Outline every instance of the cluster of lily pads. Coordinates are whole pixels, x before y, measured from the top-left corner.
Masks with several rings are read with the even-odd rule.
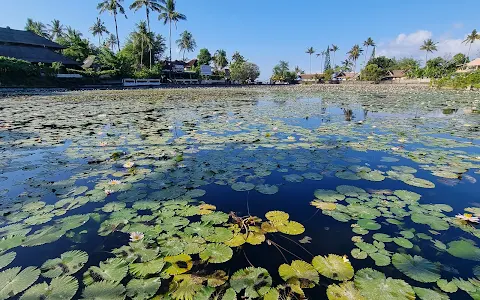
[[[475,184],[480,169],[478,97],[436,92],[418,95],[413,92],[400,95],[410,101],[401,102],[398,94],[322,93],[322,102],[303,99],[312,91],[279,94],[248,90],[210,90],[159,91],[89,92],[2,99],[0,143],[3,175],[0,180],[0,300],[18,296],[22,299],[150,299],[235,299],[239,298],[290,299],[315,298],[309,289],[327,282],[326,294],[329,299],[394,299],[448,299],[448,294],[465,292],[475,299],[480,298],[480,270],[475,266],[470,274],[459,274],[455,267],[457,260],[480,261],[480,248],[475,244],[480,232],[477,227],[480,210],[474,203],[459,215],[449,204],[425,204],[419,191],[435,190],[437,185]],[[306,229],[283,211],[269,211],[263,219],[246,213],[217,211],[214,205],[194,200],[205,197],[207,185],[231,186],[231,193],[259,193],[267,196],[280,195],[285,185],[303,185],[319,185],[312,203],[324,216],[351,225],[353,246],[342,253],[313,256],[307,261],[291,253],[297,259],[289,260],[282,254],[289,251],[275,241],[275,236],[301,236]],[[29,253],[35,253],[35,247],[67,240],[71,248],[35,266],[11,267],[12,262],[23,265],[18,247],[28,248]],[[250,247],[267,246],[285,258],[276,270],[252,265],[248,258]],[[122,245],[104,245],[108,258],[92,263],[92,253],[80,249],[93,235],[118,240]],[[333,178],[343,182],[368,184],[372,190],[344,184],[332,188],[322,183]],[[374,189],[379,182],[406,184],[405,190]],[[244,257],[250,267],[231,270],[229,264],[236,257]],[[389,277],[383,273],[390,265],[405,276],[403,280]],[[353,269],[357,260],[367,260],[372,268]],[[439,257],[433,258],[421,253],[425,249],[434,249]],[[464,113],[445,113],[445,109],[457,105]],[[424,117],[440,109],[443,117]],[[462,238],[444,234],[451,231],[462,233]],[[310,237],[302,236],[299,243],[309,243]],[[318,126],[310,126],[309,120],[319,120]],[[370,153],[379,154],[380,159],[368,158]],[[308,201],[294,203],[308,207]]]

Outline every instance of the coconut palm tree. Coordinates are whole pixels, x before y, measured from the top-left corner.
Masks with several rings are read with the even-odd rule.
[[[363,42],[363,46],[367,47],[366,48],[366,50],[364,54],[364,66],[366,66],[366,61],[368,53],[368,50],[369,46],[375,47],[375,43],[371,37],[368,38],[368,39]]]
[[[117,16],[119,13],[124,15],[126,19],[127,18],[124,7],[120,4],[124,1],[122,0],[103,0],[102,2],[98,3],[97,7],[97,11],[98,9],[100,13],[108,12],[111,13],[114,17],[115,26],[116,30],[116,36],[118,49],[120,50],[120,43],[118,31]]]
[[[215,66],[219,70],[227,66],[228,64],[227,55],[225,50],[221,49],[220,49],[216,51],[213,58]]]
[[[148,33],[147,24],[145,21],[140,21],[136,26],[136,30],[132,33],[133,42],[136,46],[140,45],[140,66],[143,67],[143,60],[145,51],[145,47],[149,47],[149,53],[153,44],[151,34],[149,31]]]
[[[111,48],[112,52],[114,51],[114,47],[117,43],[117,39],[115,35],[116,34],[110,34],[108,38],[107,38],[105,42],[108,47]]]
[[[193,52],[197,46],[192,34],[186,30],[180,35],[180,39],[177,40],[176,43],[180,50],[183,51],[183,60],[185,60],[185,54],[188,50],[188,52]]]
[[[29,18],[28,18],[25,26],[25,30],[32,32],[40,36],[47,38],[49,38],[46,27],[42,22],[37,21],[33,21],[33,19]]]
[[[352,63],[350,60],[346,59],[347,60],[342,61],[342,71],[351,71]]]
[[[176,25],[179,21],[188,19],[187,18],[184,14],[183,14],[176,11],[176,5],[175,0],[166,0],[165,6],[163,7],[162,11],[159,16],[159,20],[163,20],[165,26],[168,22],[169,24],[169,43],[170,45],[169,50],[170,54],[169,59],[171,63],[172,59],[172,22]]]
[[[426,55],[425,64],[426,65],[428,58],[428,52],[434,53],[433,52],[438,50],[436,45],[439,43],[435,42],[431,39],[426,39],[428,40],[424,40],[423,44],[420,48],[420,50],[425,51],[426,51]]]
[[[51,24],[46,25],[48,26],[48,30],[50,34],[51,39],[54,40],[62,36],[65,28],[64,27],[59,20],[55,19],[51,22]]]
[[[338,52],[339,48],[337,45],[332,44],[332,46],[330,50],[332,53],[333,51],[333,65],[335,68],[335,54],[337,50]]]
[[[469,56],[472,44],[477,40],[480,40],[480,35],[477,31],[476,29],[473,29],[471,33],[468,35],[467,36],[463,43],[467,44],[468,42],[469,46],[469,47],[467,55],[465,58],[465,62],[469,57]]]
[[[315,51],[313,47],[311,47],[306,50],[307,55],[308,53],[310,57],[310,75],[312,72],[311,57],[313,53],[314,55]]]
[[[357,44],[355,45],[354,45],[350,51],[346,53],[348,54],[350,59],[353,61],[354,65],[354,69],[353,70],[355,75],[356,71],[356,64],[358,59],[363,51],[363,49]]]
[[[297,76],[301,74],[304,74],[304,71],[298,66],[296,66],[294,70],[294,71]]]
[[[102,38],[104,33],[109,34],[109,32],[106,27],[103,21],[101,21],[101,19],[97,17],[97,20],[91,28],[90,26],[90,31],[94,37],[97,36],[98,36],[99,41],[99,48],[101,45],[101,38]]]

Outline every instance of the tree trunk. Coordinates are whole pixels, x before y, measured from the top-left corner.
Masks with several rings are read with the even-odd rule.
[[[101,37],[99,34],[99,49],[101,46]]]
[[[141,44],[141,60],[140,64],[141,68],[143,68],[143,64],[144,50],[144,42],[143,37],[142,35]]]
[[[147,6],[146,5],[146,10],[147,22],[149,37],[150,39],[151,32],[150,25],[150,21],[149,16],[150,12]],[[152,48],[149,43],[149,55],[150,69],[152,69]]]
[[[170,55],[169,59],[170,63],[170,78],[172,78],[173,65],[172,64],[172,53],[171,44],[172,34],[171,19],[169,23],[170,27],[169,32],[169,46],[170,44],[169,49]]]
[[[116,35],[117,41],[118,51],[120,51],[120,44],[118,30],[117,17],[117,13],[115,10],[114,14],[114,18],[116,30]]]
[[[333,51],[333,67],[335,68],[336,67],[335,64],[335,52],[337,51]]]
[[[310,74],[312,74],[311,60],[311,53],[310,56]]]
[[[428,50],[426,53],[425,66],[426,67],[427,66],[427,62],[428,58],[427,59],[428,55]]]
[[[468,53],[467,51],[467,56],[465,58],[464,65],[466,63],[469,58],[470,51],[471,49],[472,43],[470,43]]]

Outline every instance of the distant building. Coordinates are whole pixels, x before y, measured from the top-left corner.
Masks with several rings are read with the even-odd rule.
[[[339,72],[335,78],[339,80],[354,80],[358,79],[359,75],[359,74],[352,72]]]
[[[196,67],[198,66],[198,61],[197,59],[193,59],[189,61],[184,65],[185,72],[186,71],[191,71]]]
[[[480,58],[477,58],[472,61],[464,65],[459,69],[456,71],[459,73],[465,73],[472,72],[480,70]]]
[[[390,70],[392,71],[388,71],[387,75],[382,79],[384,80],[400,80],[406,78],[406,72],[403,70]]]
[[[50,64],[54,62],[59,62],[68,67],[72,67],[80,65],[79,63],[62,55],[60,52],[64,47],[47,39],[28,31],[16,30],[8,28],[0,28],[0,56],[9,57],[24,60],[33,63],[39,63]]]
[[[314,83],[318,82],[323,78],[323,74],[300,74],[300,82],[309,82]]]

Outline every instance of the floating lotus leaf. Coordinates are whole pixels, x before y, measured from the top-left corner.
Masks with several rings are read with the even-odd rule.
[[[27,204],[23,205],[22,210],[25,211],[30,212],[34,212],[39,210],[45,207],[46,203],[42,201],[34,201],[36,202],[25,203]]]
[[[368,255],[374,260],[374,261],[377,266],[386,266],[390,264],[391,262],[391,260],[389,256],[383,254],[376,252],[378,253],[372,253]]]
[[[403,182],[412,186],[424,188],[434,188],[435,186],[435,184],[427,180],[419,178],[411,178],[413,179],[406,180]]]
[[[376,181],[374,182],[382,181],[386,178],[385,177],[381,172],[377,170],[372,170],[374,171],[366,172],[362,171],[357,173],[357,175],[363,179],[371,181]]]
[[[109,202],[111,203],[107,203],[102,209],[102,211],[107,212],[112,212],[121,210],[126,207],[126,204],[122,202]]]
[[[306,280],[313,282],[318,284],[319,280],[319,276],[317,272],[314,267],[310,264],[306,262],[299,260],[293,260],[291,265],[285,264],[280,265],[278,271],[281,278],[285,281],[287,281],[293,278],[297,279]]]
[[[1,269],[7,266],[14,260],[16,256],[16,252],[11,252],[1,255],[0,256],[0,269]]]
[[[82,294],[82,300],[108,300],[125,299],[125,287],[119,283],[107,281],[99,281],[85,287]]]
[[[341,185],[336,187],[337,192],[346,196],[352,197],[356,197],[360,195],[368,193],[363,189],[358,187],[347,185]]]
[[[336,220],[342,222],[347,222],[351,220],[351,217],[348,215],[344,213],[337,211],[323,211],[323,213],[329,215]]]
[[[262,232],[256,231],[251,231],[246,234],[243,235],[243,239],[244,238],[246,243],[248,243],[252,245],[259,245],[264,242],[266,238],[264,234]]]
[[[439,271],[437,266],[433,263],[426,259],[420,256],[413,256],[406,254],[395,253],[392,258],[392,263],[396,268],[407,276],[417,281],[422,282],[436,282],[440,277]]]
[[[317,271],[322,275],[326,277],[331,279],[343,281],[348,280],[352,278],[354,274],[354,270],[352,266],[348,260],[344,257],[333,254],[329,254],[327,257],[321,256],[315,256],[312,262],[312,264]]]
[[[377,240],[373,241],[373,245],[380,250],[385,248],[385,244],[383,242],[375,241]]]
[[[311,205],[319,209],[326,210],[335,210],[337,204],[329,202],[324,202],[317,200],[315,200],[310,202]]]
[[[353,248],[355,249],[352,249],[351,253],[352,257],[356,258],[357,259],[363,259],[367,258],[368,254],[367,253],[363,251],[358,248]]]
[[[363,251],[369,254],[374,253],[378,251],[378,248],[371,244],[364,242],[358,242],[354,244]]]
[[[60,219],[56,221],[61,228],[62,230],[66,231],[70,230],[75,229],[84,225],[90,219],[90,215],[82,214],[78,215],[73,215],[66,217]]]
[[[407,166],[392,166],[392,169],[398,172],[403,173],[410,173],[412,174],[417,172],[417,170],[411,167]]]
[[[183,252],[185,248],[185,242],[182,240],[178,238],[170,238],[160,244],[160,250],[163,254],[171,256],[174,256],[183,253]]]
[[[392,157],[381,157],[383,158],[379,161],[386,162],[398,162],[399,160],[398,158]]]
[[[298,183],[303,181],[304,179],[301,175],[295,174],[288,174],[283,176],[284,179],[289,182],[293,182]]]
[[[149,299],[153,297],[157,292],[161,285],[161,278],[157,278],[143,279],[132,279],[127,283],[126,290],[126,295],[133,299]]]
[[[168,267],[164,272],[169,275],[177,275],[182,274],[189,271],[192,268],[193,264],[191,256],[186,254],[179,254],[181,255],[172,256],[168,256],[164,258],[164,261],[169,263]]]
[[[206,193],[206,191],[201,189],[192,189],[194,190],[189,190],[185,195],[186,197],[197,198],[204,196]]]
[[[400,199],[409,203],[413,203],[418,201],[421,197],[421,195],[417,194],[417,193],[405,190],[395,190],[394,192],[394,196],[395,195],[400,198]]]
[[[6,299],[15,296],[29,287],[37,280],[40,274],[40,270],[39,270],[34,267],[28,267],[22,270],[20,267],[14,267],[0,272],[0,299]]]
[[[345,197],[343,194],[339,194],[338,192],[332,190],[316,189],[314,193],[315,197],[326,202],[333,202],[340,201],[345,199]]]
[[[364,206],[366,205],[354,203],[347,206],[348,213],[353,217],[355,218],[370,219],[374,219],[380,216],[381,216],[381,212],[377,209],[369,207]]]
[[[352,233],[353,232],[360,235],[365,235],[369,233],[369,230],[365,229],[361,227],[353,227],[352,229]]]
[[[351,280],[346,282],[340,283],[339,285],[335,284],[332,284],[328,286],[327,291],[327,296],[329,300],[365,300],[365,299],[360,292],[360,291],[356,289],[354,284]]]
[[[433,244],[434,247],[441,251],[443,251],[447,249],[447,245],[446,245],[442,242],[439,240],[432,240]]]
[[[125,278],[128,272],[128,266],[125,260],[118,258],[110,258],[104,262],[100,262],[100,267],[92,266],[85,272],[83,276],[83,280],[86,285],[89,285],[95,282],[104,280],[112,282],[120,282],[124,278]]]
[[[38,225],[46,223],[50,221],[54,216],[55,215],[48,213],[50,214],[43,214],[35,215],[24,220],[25,223],[29,225]]]
[[[335,173],[335,176],[341,179],[348,180],[359,180],[362,178],[358,176],[357,175],[357,174],[350,171],[339,171]]]
[[[231,185],[231,188],[236,191],[249,191],[255,188],[255,185],[251,183],[243,182],[236,182]]]
[[[459,175],[455,173],[447,171],[436,171],[432,172],[432,175],[439,177],[453,179],[458,179],[459,177]]]
[[[207,244],[207,245],[204,251],[200,252],[199,256],[200,256],[201,259],[210,263],[222,263],[227,261],[231,259],[233,255],[233,252],[231,248],[223,244]]]
[[[392,242],[393,240],[389,235],[382,233],[375,233],[374,235],[373,233],[373,238],[378,241],[384,242],[385,243]]]
[[[399,233],[402,234],[404,238],[409,239],[415,238],[414,237],[414,233],[411,231],[404,230]]]
[[[368,230],[377,230],[381,228],[381,225],[372,220],[364,219],[359,220],[357,223],[360,227],[361,227]]]
[[[279,291],[275,288],[271,288],[265,295],[263,299],[266,300],[276,300],[280,299],[280,295]]]
[[[29,247],[41,245],[49,243],[56,241],[62,237],[66,232],[63,228],[56,226],[47,226],[34,232],[34,233],[28,236],[22,244],[25,247]]]
[[[265,216],[269,221],[276,222],[284,222],[288,220],[289,218],[289,214],[282,211],[270,211],[266,213]]]
[[[417,287],[413,287],[414,290],[417,296],[422,300],[450,300],[449,296],[443,293],[434,290]]]
[[[221,212],[213,212],[213,213],[202,215],[201,220],[206,223],[213,224],[222,224],[228,221],[229,217],[229,215],[225,213]]]
[[[291,235],[297,235],[302,234],[305,230],[304,226],[301,224],[297,222],[293,221],[285,221],[287,222],[275,224],[275,226],[278,230],[280,232]]]
[[[310,180],[321,180],[323,179],[323,175],[317,173],[310,172],[302,174],[303,177]]]
[[[80,270],[88,261],[88,255],[85,251],[73,250],[64,253],[58,258],[48,260],[41,266],[42,276],[49,278],[52,278],[64,275],[69,275],[74,274]]]
[[[459,258],[476,261],[480,261],[480,248],[476,247],[474,243],[472,241],[468,240],[460,240],[456,241],[453,241],[449,243],[448,244],[447,252],[452,255]]]
[[[4,237],[0,238],[0,251],[5,251],[16,247],[21,245],[25,238],[25,237],[21,235],[19,236],[12,236]]]
[[[263,194],[271,195],[276,194],[279,190],[277,186],[275,185],[263,184],[261,185],[257,185],[255,188],[257,191]]]
[[[37,284],[31,287],[24,293],[20,299],[23,300],[51,299],[53,300],[56,299],[60,300],[61,299],[69,300],[74,297],[78,289],[78,281],[74,278],[70,276],[60,276],[62,277],[53,278],[50,284],[45,283]]]
[[[211,225],[198,222],[193,222],[195,223],[192,223],[184,230],[186,234],[197,234],[203,237],[205,237],[212,234],[214,229],[213,228]]]
[[[354,280],[355,286],[366,299],[377,299],[381,294],[381,299],[390,300],[406,299],[415,300],[415,293],[411,286],[403,280],[388,278],[382,273],[378,271],[368,268],[359,270],[355,275],[355,279]]]
[[[244,235],[240,233],[235,233],[237,234],[234,234],[233,238],[223,243],[226,245],[230,247],[238,247],[244,244],[245,244],[246,241]]]
[[[397,238],[393,238],[393,242],[394,242],[398,245],[404,248],[410,249],[413,248],[413,245],[409,240],[402,237],[395,237]]]
[[[184,253],[187,254],[196,254],[204,250],[205,248],[205,241],[202,237],[196,236],[192,236],[194,237],[187,237],[182,240],[185,244]]]
[[[225,242],[233,238],[233,234],[231,230],[226,228],[220,227],[215,227],[213,232],[211,235],[205,236],[205,240],[209,241],[210,242],[216,242],[218,243]]]
[[[453,278],[452,282],[455,283],[456,286],[463,291],[468,292],[474,292],[477,290],[477,286],[468,280],[464,280],[461,278]],[[478,281],[477,282],[474,281],[476,284]]]
[[[438,217],[421,213],[412,213],[411,217],[412,221],[418,224],[424,224],[430,226],[432,229],[437,230],[446,230],[449,228],[449,224],[444,220]]]
[[[200,282],[195,281],[190,274],[175,276],[173,280],[170,285],[170,292],[173,299],[196,299],[197,293],[201,291],[203,287]]]
[[[449,293],[453,293],[457,292],[458,288],[455,283],[456,282],[452,281],[448,282],[447,280],[443,279],[439,279],[437,282],[438,287],[443,291]]]
[[[138,263],[134,263],[130,264],[129,269],[130,273],[136,276],[137,277],[145,277],[149,275],[160,273],[163,268],[165,264],[164,260],[162,258],[159,258],[145,262]]]
[[[259,268],[249,267],[250,268],[242,269],[237,271],[231,276],[230,281],[230,285],[235,291],[235,292],[239,293],[243,290],[245,290],[244,295],[247,298],[257,298],[264,295],[261,294],[260,288],[271,287],[272,282],[272,278],[269,274],[267,270],[263,268]]]

